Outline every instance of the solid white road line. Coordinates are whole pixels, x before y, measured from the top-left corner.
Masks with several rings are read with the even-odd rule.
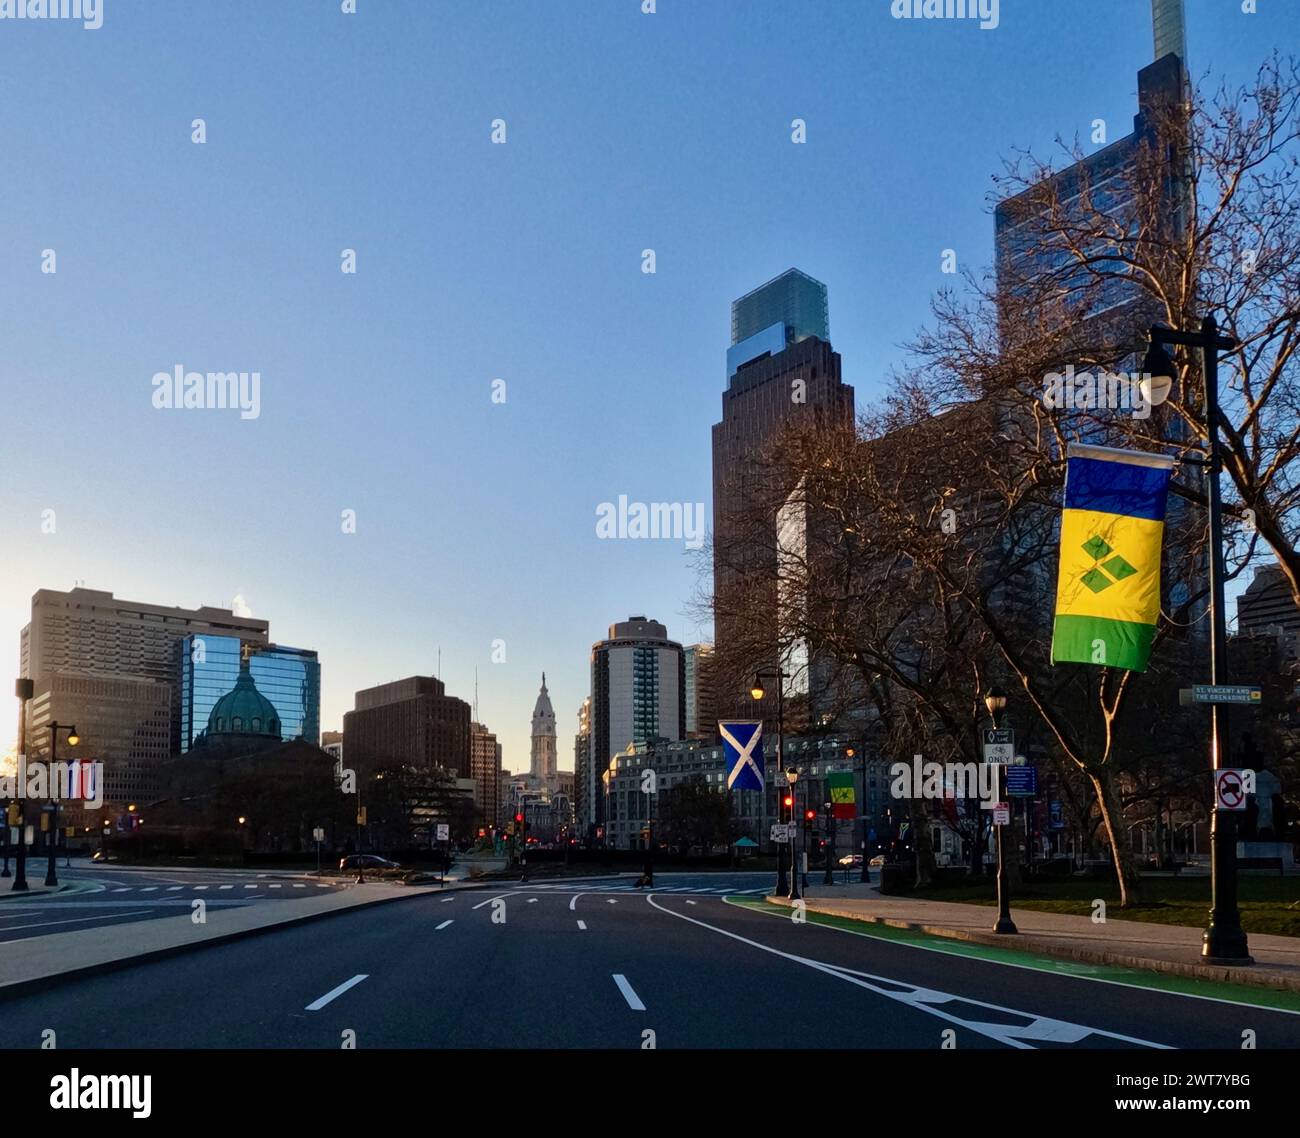
[[[437,926],[435,931],[440,931],[444,929],[453,923],[453,919],[449,919],[444,921]]]
[[[336,998],[367,978],[368,974],[358,974],[330,991],[307,1006],[306,1011],[319,1011]]]
[[[619,990],[632,1010],[637,1011],[646,1011],[645,1006],[622,974],[613,974],[613,979]]]
[[[578,918],[577,923],[579,930],[585,931],[587,928],[586,922]]]
[[[1171,1049],[1166,1045],[1079,1024],[1070,1023],[969,997],[916,986],[907,981],[867,973],[793,954],[659,905],[650,897],[647,901],[660,911],[781,958],[831,976],[1017,1049],[1034,1049],[1031,1039],[1075,1042],[1091,1034],[1154,1049]],[[1027,1019],[1027,1024],[1009,1024],[978,1021],[943,1011],[938,1005],[954,1001]]]
[[[82,923],[97,920],[113,919],[121,917],[151,913],[155,910],[140,910],[132,913],[117,913],[85,918],[68,919],[7,927],[4,932],[16,931],[20,929],[38,928],[71,923]],[[25,939],[39,939],[37,938],[21,938]],[[11,942],[0,942],[1,943],[13,943]]]

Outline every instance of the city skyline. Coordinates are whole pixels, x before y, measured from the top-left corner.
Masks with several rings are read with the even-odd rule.
[[[924,323],[945,248],[975,272],[992,262],[993,226],[984,198],[1003,157],[1022,144],[1049,154],[1054,132],[1084,137],[1095,117],[1126,134],[1136,107],[1134,74],[1152,55],[1146,14],[1120,2],[1046,13],[1006,2],[996,36],[969,27],[859,15],[860,4],[828,4],[815,26],[788,3],[751,18],[739,4],[649,18],[593,4],[560,25],[523,5],[509,6],[508,32],[469,6],[436,33],[399,3],[348,22],[311,22],[307,6],[256,14],[266,30],[310,42],[309,63],[223,36],[243,10],[138,14],[116,7],[93,35],[14,23],[5,32],[41,48],[15,60],[11,73],[42,114],[11,98],[0,110],[15,167],[34,189],[13,204],[0,258],[0,300],[15,318],[5,380],[16,419],[50,428],[16,437],[0,505],[7,550],[0,628],[15,643],[36,589],[85,586],[165,605],[234,605],[276,623],[278,640],[320,652],[323,730],[337,730],[356,690],[435,670],[453,693],[469,699],[477,667],[481,717],[502,741],[506,768],[524,769],[536,674],[549,674],[562,743],[576,728],[592,643],[627,613],[654,612],[681,644],[712,639],[686,610],[704,575],[680,541],[598,541],[595,512],[602,500],[710,502],[709,432],[725,382],[730,303],[794,265],[828,284],[835,347],[863,404],[904,357],[896,342]],[[1242,78],[1280,37],[1278,19],[1193,5],[1187,16],[1191,70]],[[156,409],[150,379],[175,367],[259,372],[260,416]],[[57,76],[75,65],[94,75],[153,73],[167,96],[142,85],[121,93],[146,129],[124,136],[109,110],[86,106]],[[368,106],[331,105],[328,131],[317,122],[318,74],[367,67],[367,50],[381,44],[393,67],[367,70]],[[587,75],[548,85],[546,62],[565,33],[602,45]],[[709,53],[740,20],[752,41],[753,77],[714,74]],[[1042,42],[1091,44],[1088,89],[1060,82]],[[96,203],[120,221],[107,235],[76,189],[88,160],[104,173]],[[599,190],[596,216],[539,209],[536,184],[547,202]],[[736,212],[716,189],[722,179],[744,182],[746,209]],[[781,62],[797,51],[816,53],[816,73],[802,76]],[[985,94],[955,113],[950,91],[966,82]],[[16,738],[16,708],[0,704],[0,739]],[[41,123],[64,122],[67,135],[51,150]],[[921,77],[892,44],[927,54]],[[573,448],[575,430],[618,445]],[[792,119],[806,120],[808,144],[791,146]],[[181,181],[168,187],[139,174],[161,167]],[[357,274],[339,274],[343,249],[356,250]],[[489,141],[496,117],[510,130],[504,147]],[[205,118],[207,142],[191,143],[193,118]],[[40,272],[43,250],[56,251],[58,273]],[[656,274],[641,272],[644,249],[656,249]],[[507,402],[492,403],[493,380],[506,379]],[[140,559],[148,543],[174,554]],[[316,195],[311,174],[337,188]],[[160,64],[159,43],[181,44]]]

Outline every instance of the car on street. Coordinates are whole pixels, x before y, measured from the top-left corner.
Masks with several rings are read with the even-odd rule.
[[[340,861],[339,870],[384,869],[398,869],[402,867],[398,863],[374,854],[356,854],[343,857]]]
[[[839,858],[839,865],[847,867],[850,866],[861,866],[863,858],[860,853],[852,853]]]

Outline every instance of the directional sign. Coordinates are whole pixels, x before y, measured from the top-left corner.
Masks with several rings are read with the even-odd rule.
[[[1006,794],[1013,797],[1035,797],[1037,792],[1037,772],[1036,767],[1029,765],[1012,766],[1007,767],[1006,776]]]
[[[1216,809],[1235,811],[1241,811],[1246,809],[1245,771],[1233,769],[1223,769],[1214,772],[1216,801]]]
[[[1014,730],[1007,728],[1000,729],[984,729],[982,733],[983,739],[983,757],[985,762],[1003,764],[1008,764],[1013,760],[1015,752]]]
[[[1189,689],[1180,689],[1180,703],[1184,705],[1196,703],[1259,705],[1262,700],[1262,691],[1259,686],[1249,685],[1194,685]]]
[[[321,827],[316,827],[313,831],[313,840],[316,842],[322,842],[325,837],[325,830]]]
[[[449,841],[450,833],[450,828],[448,823],[441,823],[436,826],[437,840],[441,842]]]
[[[993,809],[993,824],[996,826],[1005,826],[1010,824],[1010,809],[1009,804],[1004,802],[996,804]]]
[[[789,841],[789,832],[790,828],[787,825],[778,823],[771,826],[770,836],[772,841],[780,843],[785,843]]]

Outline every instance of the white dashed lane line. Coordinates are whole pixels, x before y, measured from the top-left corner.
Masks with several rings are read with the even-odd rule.
[[[337,998],[367,978],[367,974],[358,974],[306,1006],[305,1011],[318,1011]]]
[[[635,1011],[646,1011],[645,1006],[623,974],[613,974],[613,980],[631,1009]]]

